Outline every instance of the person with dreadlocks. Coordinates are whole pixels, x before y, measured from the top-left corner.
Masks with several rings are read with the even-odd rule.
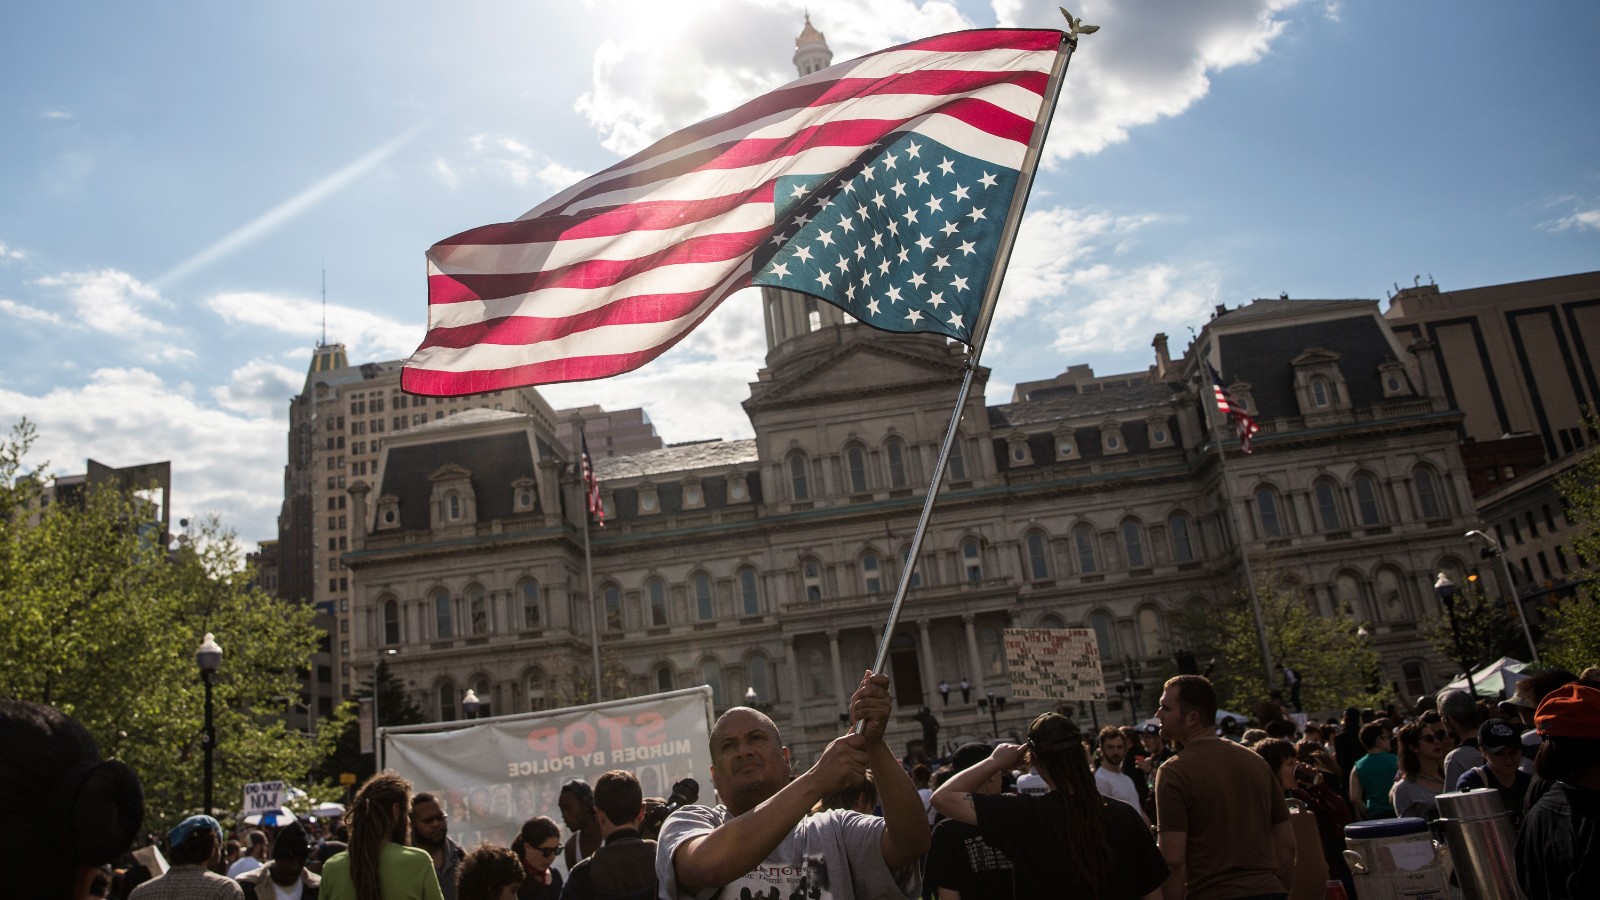
[[[1013,863],[1017,897],[1084,897],[1099,900],[1158,900],[1168,870],[1140,812],[1125,802],[1104,797],[1097,789],[1079,728],[1069,717],[1047,712],[1032,721],[1027,745],[1001,743],[986,759],[954,775],[937,789],[932,799],[936,810],[950,819],[977,826],[985,842],[1004,853]],[[1051,790],[1040,796],[985,794],[977,791],[996,774],[1022,764],[1030,759]]]
[[[329,859],[322,870],[321,900],[444,900],[430,853],[408,845],[412,788],[408,781],[392,771],[383,771],[372,777],[360,787],[346,815],[350,836],[348,850]]]

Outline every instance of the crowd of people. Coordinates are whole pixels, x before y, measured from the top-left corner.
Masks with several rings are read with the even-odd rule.
[[[1525,678],[1498,708],[1455,690],[1420,700],[1413,711],[1348,709],[1342,723],[1291,716],[1273,703],[1256,721],[1221,729],[1213,684],[1200,675],[1179,675],[1165,684],[1152,722],[1085,733],[1064,709],[1037,716],[1022,743],[968,743],[941,759],[897,758],[883,738],[892,713],[888,677],[865,673],[850,700],[851,732],[830,742],[810,768],[796,773],[777,723],[758,710],[738,706],[723,713],[709,735],[716,803],[697,803],[698,784],[679,783],[671,800],[645,797],[636,773],[620,769],[560,786],[559,816],[528,818],[510,844],[464,848],[450,837],[448,802],[385,770],[360,785],[341,822],[228,832],[210,815],[186,817],[151,848],[132,852],[143,823],[143,796],[135,772],[102,756],[75,720],[47,706],[0,699],[0,837],[28,863],[10,882],[18,897],[136,900],[401,900],[513,900],[613,898],[772,900],[1071,897],[1154,900],[1287,897],[1299,861],[1314,853],[1353,898],[1358,883],[1343,862],[1344,826],[1363,819],[1439,815],[1438,795],[1464,789],[1494,790],[1512,814],[1518,877],[1528,898],[1592,897],[1600,880],[1600,669],[1581,677],[1554,669]],[[1319,847],[1296,843],[1290,804],[1314,816]]]

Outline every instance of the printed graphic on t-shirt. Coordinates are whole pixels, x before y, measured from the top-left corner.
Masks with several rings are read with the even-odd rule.
[[[1007,857],[987,844],[979,835],[964,840],[967,857],[968,870],[973,873],[1011,869],[1013,866]]]
[[[723,900],[832,900],[826,860],[820,856],[806,856],[799,867],[763,865],[729,884],[722,894]]]

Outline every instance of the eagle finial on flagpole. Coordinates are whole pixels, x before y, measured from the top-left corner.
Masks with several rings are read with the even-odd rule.
[[[1058,8],[1067,21],[1069,28],[1069,42],[1075,45],[1080,34],[1084,35],[1096,33],[1101,26],[1093,25],[1083,25],[1081,19],[1075,18],[1063,7]]]

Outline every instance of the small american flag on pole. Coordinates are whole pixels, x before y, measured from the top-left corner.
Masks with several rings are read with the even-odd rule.
[[[580,437],[581,451],[580,456],[581,476],[584,488],[586,504],[589,513],[594,516],[599,527],[604,528],[604,508],[598,480],[594,470],[585,435]]]
[[[1065,37],[1061,31],[996,29],[961,32],[915,41],[822,70],[675,134],[560,193],[513,222],[475,228],[440,242],[428,251],[429,325],[424,341],[403,369],[403,387],[416,395],[461,395],[528,385],[600,378],[636,369],[673,346],[736,290],[760,284],[803,291],[840,306],[862,321],[885,330],[935,332],[971,344],[1015,189]]]
[[[1252,439],[1260,430],[1258,423],[1245,411],[1234,403],[1215,369],[1207,365],[1213,387],[1214,398],[1219,411],[1233,423],[1242,451],[1247,454],[1252,452]]]

